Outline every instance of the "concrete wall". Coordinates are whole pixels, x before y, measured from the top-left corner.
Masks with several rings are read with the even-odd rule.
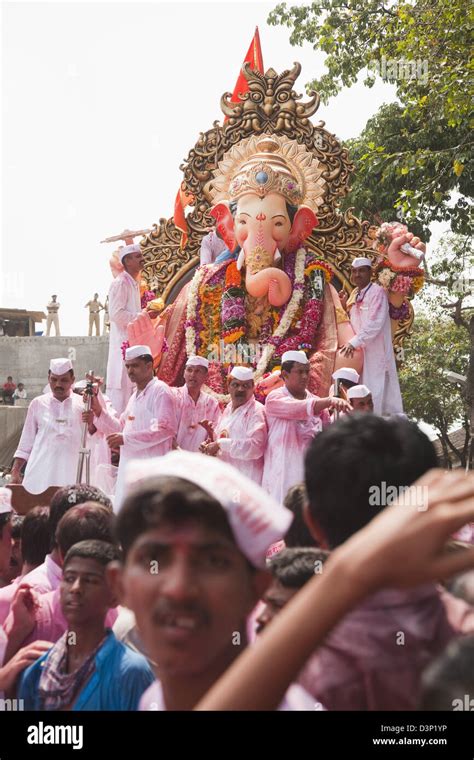
[[[95,374],[104,377],[106,372],[109,336],[86,337],[82,336],[52,337],[37,336],[35,337],[0,337],[0,386],[6,381],[6,377],[10,374],[17,385],[19,381],[24,382],[28,395],[28,400],[40,394],[47,381],[50,358],[68,357],[73,361],[76,379],[82,380],[88,370],[94,370]]]

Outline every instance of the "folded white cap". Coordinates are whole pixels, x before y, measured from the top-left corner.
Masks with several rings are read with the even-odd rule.
[[[120,261],[123,261],[124,256],[133,253],[137,253],[141,252],[141,248],[140,244],[130,244],[119,248],[119,255]]]
[[[192,356],[188,358],[188,359],[185,366],[200,366],[205,367],[207,370],[209,366],[209,362],[206,358],[199,356]]]
[[[251,368],[239,366],[235,366],[230,373],[229,373],[231,377],[235,378],[243,382],[255,379],[254,378],[254,373]]]
[[[226,514],[237,544],[242,552],[255,567],[265,567],[265,557],[269,546],[284,537],[293,519],[293,514],[277,502],[256,483],[225,462],[199,453],[180,450],[153,459],[136,459],[128,463],[125,472],[125,496],[130,492],[131,487],[154,476],[173,476],[185,479],[200,487],[221,504]]]
[[[372,263],[369,258],[363,257],[358,257],[353,260],[352,264],[352,268],[357,268],[366,266],[371,268],[372,267]]]
[[[347,390],[347,396],[349,399],[356,398],[364,398],[371,394],[370,389],[366,385],[360,384],[362,385],[357,385],[352,387]]]
[[[310,363],[305,352],[301,350],[290,350],[283,353],[281,360],[282,364],[288,361],[293,361],[305,364]]]
[[[342,367],[334,372],[332,375],[332,380],[346,380],[355,383],[359,383],[359,374],[355,369],[347,367]]]
[[[149,346],[143,345],[136,345],[130,347],[126,349],[125,354],[125,361],[132,360],[139,357],[147,355],[152,356],[152,352]]]
[[[11,489],[4,487],[0,487],[0,514],[8,513],[13,511],[12,504],[12,494]]]
[[[49,367],[51,373],[57,376],[60,376],[64,374],[73,369],[72,363],[69,359],[65,358],[59,358],[55,359],[51,359]]]

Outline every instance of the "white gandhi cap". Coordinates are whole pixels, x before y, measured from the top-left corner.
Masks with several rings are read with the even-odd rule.
[[[348,399],[356,398],[364,398],[371,394],[370,389],[365,385],[361,384],[348,389],[347,394]]]
[[[69,359],[65,358],[57,358],[50,361],[49,369],[52,374],[59,376],[65,374],[69,371],[73,369],[72,363]]]
[[[205,358],[200,356],[192,356],[188,358],[185,367],[192,366],[201,366],[207,369],[208,369],[209,365],[209,361]]]
[[[145,345],[135,345],[137,346],[132,346],[126,349],[125,354],[125,359],[126,361],[141,357],[147,355],[152,356],[152,353],[150,347]]]
[[[243,382],[255,379],[254,378],[254,374],[251,368],[239,366],[235,366],[230,373],[230,376]]]
[[[140,244],[131,244],[120,248],[119,251],[119,255],[120,261],[123,261],[124,256],[134,253],[139,253],[141,252],[141,248]]]
[[[293,519],[292,513],[280,504],[258,484],[241,473],[234,467],[214,457],[209,457],[199,453],[180,450],[156,458],[132,460],[127,466],[125,472],[125,494],[129,494],[132,486],[155,476],[173,476],[185,479],[200,487],[220,503],[226,514],[237,544],[242,552],[255,567],[264,567],[266,553],[270,545],[284,537]]]
[[[359,374],[355,369],[347,367],[342,367],[334,372],[332,375],[332,380],[346,380],[355,383],[359,383]]]
[[[11,489],[4,487],[0,487],[0,514],[4,514],[13,511],[12,504],[12,494]]]
[[[354,269],[362,267],[367,267],[371,268],[372,267],[372,263],[369,258],[363,257],[358,257],[353,260],[351,267]]]
[[[301,350],[290,350],[283,353],[281,360],[282,364],[288,361],[293,361],[298,362],[302,364],[306,364],[310,362],[309,361],[305,352]]]

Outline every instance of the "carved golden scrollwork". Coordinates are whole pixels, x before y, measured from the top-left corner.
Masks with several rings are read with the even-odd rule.
[[[202,238],[214,221],[209,212],[211,205],[206,189],[219,163],[233,145],[256,134],[275,134],[285,136],[302,144],[318,159],[323,170],[324,188],[324,203],[317,208],[319,224],[307,242],[308,247],[328,261],[345,289],[350,292],[352,286],[349,281],[351,262],[354,257],[364,255],[373,256],[368,231],[369,223],[360,221],[349,210],[342,214],[338,211],[339,202],[350,190],[349,181],[354,168],[345,149],[336,136],[328,132],[323,121],[314,125],[309,119],[319,108],[319,95],[311,91],[308,101],[302,103],[302,96],[293,89],[295,82],[301,71],[301,65],[295,62],[292,68],[279,74],[271,68],[264,74],[253,70],[245,63],[242,70],[250,88],[237,103],[231,102],[229,92],[221,97],[221,108],[226,120],[222,125],[216,120],[210,130],[201,133],[196,143],[180,167],[183,172],[182,189],[194,195],[195,203],[187,217],[189,232],[186,248],[180,249],[181,233],[175,226],[172,219],[162,219],[142,241],[145,258],[144,275],[150,287],[155,290],[169,303],[181,278],[185,277],[199,260],[199,251]],[[394,345],[401,346],[413,322],[413,310],[410,304],[410,317],[399,323],[394,335]]]

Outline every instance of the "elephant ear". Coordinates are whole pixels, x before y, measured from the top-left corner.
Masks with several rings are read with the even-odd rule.
[[[223,202],[219,202],[210,211],[210,215],[213,216],[216,221],[216,228],[229,250],[233,252],[236,246],[234,227],[234,219],[227,204]]]
[[[286,248],[287,252],[293,252],[299,248],[303,241],[307,239],[313,230],[319,223],[317,218],[312,209],[306,206],[301,206],[296,213],[293,222],[290,234]]]

